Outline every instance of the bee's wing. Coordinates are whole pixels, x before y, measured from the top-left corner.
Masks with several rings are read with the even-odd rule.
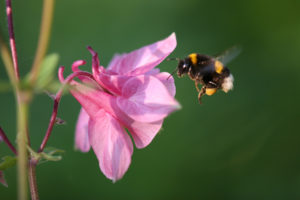
[[[225,65],[228,63],[240,54],[242,50],[241,46],[237,45],[235,46],[234,46],[226,50],[219,55],[215,57],[215,59],[220,61],[221,62]]]

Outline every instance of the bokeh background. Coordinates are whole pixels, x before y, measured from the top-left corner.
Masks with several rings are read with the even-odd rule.
[[[175,32],[177,36],[178,46],[171,56],[182,58],[192,52],[198,52],[214,55],[236,44],[242,45],[243,49],[242,53],[228,65],[235,77],[235,89],[227,94],[220,92],[213,96],[203,98],[203,105],[198,104],[196,91],[193,82],[187,78],[176,78],[177,93],[176,97],[182,106],[181,110],[174,113],[166,119],[162,130],[147,148],[140,150],[135,149],[130,167],[123,179],[114,184],[100,172],[97,159],[92,151],[85,154],[74,150],[74,129],[80,106],[69,94],[63,97],[58,116],[67,121],[65,126],[56,126],[48,145],[65,150],[62,161],[45,163],[38,166],[37,171],[38,184],[41,199],[167,199],[265,199],[300,199],[300,133],[299,129],[300,93],[299,85],[300,73],[299,59],[300,45],[300,2],[296,0],[279,1],[265,0],[242,1],[236,0],[219,1],[197,0],[156,0],[146,1],[132,0],[124,1],[104,0],[74,1],[58,0],[56,6],[49,53],[56,52],[60,54],[59,65],[70,66],[74,60],[85,59],[90,63],[91,58],[85,46],[90,45],[99,53],[102,64],[107,65],[114,53],[127,52],[162,39]],[[21,74],[25,75],[29,70],[33,60],[38,38],[42,1],[29,0],[25,1],[13,1],[17,48],[20,62]],[[47,95],[41,94],[35,98],[31,108],[30,131],[33,147],[38,147],[46,130],[52,108],[52,101]],[[8,134],[11,141],[15,141],[15,102],[11,92],[0,94],[0,124]],[[16,182],[15,167],[6,171],[6,178],[10,188],[0,187],[0,200],[16,199]],[[1,1],[0,21],[2,32],[7,36],[4,1]],[[172,71],[177,63],[164,61],[159,67],[163,71]],[[11,154],[5,144],[0,144],[0,156]],[[0,67],[0,80],[7,80],[2,61]]]

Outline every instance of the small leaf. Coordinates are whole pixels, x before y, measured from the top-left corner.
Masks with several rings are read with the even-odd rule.
[[[43,61],[42,64],[41,68],[36,84],[38,89],[42,89],[46,87],[54,78],[54,76],[56,72],[56,68],[58,67],[59,56],[57,53],[53,53],[51,54],[46,56]]]
[[[0,183],[6,187],[8,187],[7,183],[4,177],[4,172],[0,171]]]
[[[0,171],[6,170],[8,168],[13,167],[16,163],[17,158],[16,157],[6,156],[1,159],[3,160],[0,164]]]

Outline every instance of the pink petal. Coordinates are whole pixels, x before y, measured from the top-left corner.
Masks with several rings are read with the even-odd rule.
[[[98,81],[101,86],[108,90],[112,93],[116,95],[120,95],[121,93],[122,88],[125,82],[130,78],[131,78],[130,76],[126,76],[113,74],[110,74],[108,70],[102,69],[98,77],[99,77]]]
[[[144,74],[146,75],[155,75],[159,73],[160,73],[160,69],[159,68],[156,68],[152,69],[149,71]]]
[[[122,54],[118,54],[118,53],[114,55],[107,68],[109,70],[111,70],[117,73],[120,71],[119,68],[123,59],[125,59],[126,55],[127,55],[126,53]]]
[[[164,72],[160,73],[160,70],[157,68],[155,68],[151,70],[146,73],[145,75],[152,75],[159,79],[166,87],[169,92],[170,92],[171,96],[175,97],[176,89],[173,76],[167,72]]]
[[[156,122],[150,123],[143,123],[135,121],[130,125],[127,127],[133,138],[136,146],[138,149],[143,148],[150,144],[153,139],[162,127],[163,120],[161,120]]]
[[[121,126],[118,121],[114,119],[111,115],[103,110],[100,110],[97,114],[96,118],[91,118],[89,125],[89,136],[90,142],[95,153],[99,161],[100,168],[107,178],[111,179],[114,182],[118,180],[123,177],[129,166],[131,162],[131,158],[133,151],[133,146],[130,138],[126,132]]]
[[[175,48],[177,43],[175,33],[172,33],[169,37],[165,39],[131,52],[127,54],[120,55],[116,55],[112,60],[108,68],[109,69],[119,74],[128,75],[138,75],[143,74],[150,70],[162,62]]]
[[[78,90],[70,90],[73,95],[80,103],[83,107],[79,116],[76,132],[76,146],[82,151],[88,151],[87,146],[88,142],[84,140],[86,135],[83,131],[78,133],[77,131],[80,130],[80,126],[85,124],[88,116],[86,118],[81,114],[85,109],[88,114],[94,118],[97,118],[97,114],[99,110],[103,109],[117,119],[129,130],[132,135],[135,142],[137,148],[143,148],[149,144],[160,129],[162,124],[162,120],[157,122],[149,123],[138,122],[129,117],[126,113],[122,112],[117,105],[116,98],[102,91],[99,91],[94,89],[88,88],[83,85],[77,85],[76,88]],[[83,120],[80,121],[82,116]],[[82,124],[79,123],[82,122]]]
[[[87,152],[90,150],[90,146],[88,134],[88,127],[89,117],[85,110],[82,107],[80,111],[80,112],[76,126],[75,139],[75,147],[83,152]]]
[[[169,92],[165,86],[161,81],[156,78],[152,76],[147,76],[142,75],[135,77],[133,77],[127,81],[124,85],[122,89],[122,96],[117,96],[117,104],[121,110],[134,120],[141,122],[148,123],[159,121],[165,118],[166,116],[180,107],[179,103],[171,96]]]
[[[101,90],[95,89],[97,88],[92,88],[82,84],[77,84],[73,86],[70,92],[77,100],[90,117],[94,118],[99,110],[102,109],[106,110],[108,112],[114,112],[114,108],[111,106],[116,104],[112,102],[116,100],[116,98],[115,97]]]
[[[163,83],[169,92],[172,97],[174,97],[176,93],[176,89],[173,76],[169,76],[171,75],[167,72],[164,72],[160,73],[155,75],[153,75],[157,78]]]

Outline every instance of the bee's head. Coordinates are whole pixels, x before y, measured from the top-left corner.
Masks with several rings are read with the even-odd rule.
[[[183,74],[186,74],[187,73],[189,69],[188,68],[188,64],[183,60],[179,60],[177,68],[177,74],[180,78]]]
[[[173,60],[177,60],[178,62],[178,64],[176,68],[171,74],[170,76],[171,76],[175,73],[177,72],[177,75],[180,77],[184,74],[188,72],[187,62],[186,64],[185,60],[181,60],[180,58],[169,58],[167,59],[168,61]]]

